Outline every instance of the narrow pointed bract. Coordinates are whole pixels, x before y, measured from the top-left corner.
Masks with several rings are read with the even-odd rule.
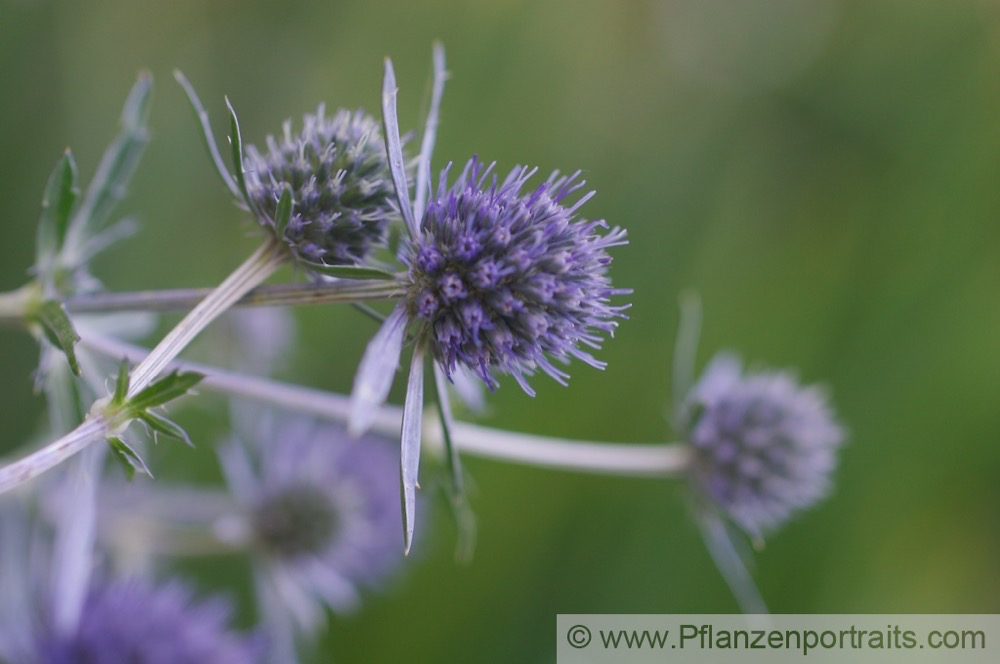
[[[731,527],[716,514],[710,511],[699,515],[697,521],[709,552],[737,600],[743,613],[752,614],[763,614],[768,613],[767,607],[759,592],[745,560],[737,547]]]
[[[435,42],[433,52],[433,73],[430,105],[428,109],[417,168],[414,207],[414,213],[418,224],[423,217],[428,196],[430,191],[431,163],[436,137],[441,102],[447,75],[445,67],[445,57],[444,46],[439,42]]]
[[[349,430],[352,435],[358,436],[367,431],[377,414],[378,408],[386,401],[399,363],[406,327],[406,319],[405,308],[399,304],[388,317],[368,345],[360,363],[354,382],[351,395]]]
[[[422,414],[423,409],[424,353],[423,348],[417,348],[413,355],[408,378],[401,433],[401,478],[403,501],[404,535],[405,539],[404,550],[408,555],[413,538],[416,498],[421,442]]]
[[[400,212],[411,236],[415,235],[419,231],[418,221],[414,218],[408,191],[396,105],[397,87],[393,66],[390,59],[386,57],[382,97],[383,124],[385,136],[387,155]]]

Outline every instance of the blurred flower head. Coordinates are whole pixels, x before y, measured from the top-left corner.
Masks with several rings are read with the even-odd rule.
[[[187,586],[173,581],[157,587],[136,580],[94,586],[86,598],[78,625],[73,633],[61,634],[50,628],[42,628],[36,636],[34,661],[40,664],[79,664],[85,662],[109,664],[249,664],[261,661],[261,645],[258,639],[239,634],[228,629],[229,610],[225,602],[218,599],[196,601]]]
[[[743,372],[740,360],[733,355],[721,354],[712,361],[691,391],[684,406],[682,425],[694,453],[690,479],[700,494],[710,500],[750,535],[757,536],[780,526],[797,512],[809,508],[828,493],[837,460],[836,453],[846,434],[836,421],[825,392],[817,386],[802,387],[789,373],[780,371]]]
[[[536,169],[514,168],[501,183],[474,157],[451,186],[447,184],[448,168],[442,172],[436,196],[429,201],[417,237],[413,238],[406,259],[409,269],[407,307],[409,318],[424,328],[434,356],[450,378],[460,365],[470,368],[492,389],[497,386],[495,373],[512,374],[526,392],[533,393],[525,378],[539,368],[563,384],[569,375],[550,361],[565,363],[574,357],[601,369],[604,365],[581,347],[600,348],[601,333],[612,334],[626,307],[610,305],[610,297],[630,291],[612,288],[606,272],[611,261],[607,248],[626,243],[624,231],[616,227],[601,235],[607,223],[576,218],[576,211],[593,193],[586,194],[569,207],[563,202],[584,185],[577,172],[566,177],[555,173],[531,192],[521,193]]]
[[[351,265],[364,261],[374,247],[384,242],[389,222],[394,213],[391,203],[393,188],[378,121],[361,111],[340,110],[328,118],[321,104],[316,113],[305,115],[302,131],[293,135],[291,121],[285,121],[281,138],[268,136],[266,154],[251,145],[246,146],[245,169],[247,191],[257,207],[265,216],[258,219],[262,225],[277,233],[274,220],[278,202],[286,186],[290,187],[294,203],[290,220],[280,239],[287,243],[296,259],[327,265]]]
[[[398,456],[390,442],[374,436],[353,440],[339,427],[301,419],[285,419],[257,428],[256,440],[249,445],[233,442],[224,448],[222,459],[231,489],[245,510],[244,536],[258,555],[258,579],[268,587],[261,589],[263,596],[278,600],[292,613],[299,627],[307,631],[318,625],[324,606],[338,613],[350,610],[359,604],[361,589],[380,585],[402,562],[398,530],[400,509],[397,486]]]

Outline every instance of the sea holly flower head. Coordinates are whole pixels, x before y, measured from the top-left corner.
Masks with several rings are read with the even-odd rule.
[[[690,392],[682,412],[683,427],[694,454],[691,470],[691,480],[700,494],[716,505],[736,524],[753,536],[759,536],[780,526],[796,513],[813,505],[828,493],[837,460],[837,452],[846,434],[836,421],[825,392],[817,386],[802,387],[791,374],[781,371],[743,371],[740,360],[733,355],[720,354],[710,364]]]
[[[521,191],[535,171],[517,167],[500,183],[473,158],[450,188],[445,168],[436,195],[431,197],[431,159],[445,74],[443,48],[437,45],[434,52],[434,83],[417,165],[415,196],[410,200],[396,109],[396,80],[391,60],[386,60],[382,102],[387,155],[398,205],[406,230],[404,259],[410,269],[403,282],[407,296],[388,316],[366,349],[357,372],[352,393],[349,428],[356,436],[368,429],[388,395],[408,328],[415,331],[401,430],[401,476],[406,550],[412,540],[422,423],[424,360],[429,351],[435,362],[435,390],[449,447],[446,381],[460,366],[473,370],[492,390],[496,385],[495,373],[511,373],[527,393],[533,393],[525,378],[539,368],[564,384],[568,374],[552,365],[575,357],[599,368],[604,366],[581,347],[599,348],[602,332],[612,332],[625,307],[610,305],[611,296],[628,292],[611,288],[606,272],[611,259],[606,249],[624,243],[625,233],[616,227],[603,236],[596,231],[606,224],[578,219],[575,212],[592,194],[584,195],[568,208],[563,202],[583,185],[578,173],[562,177],[556,173],[529,194]],[[457,455],[449,449],[453,485],[460,494]]]
[[[287,244],[296,258],[307,262],[333,266],[352,265],[363,262],[375,247],[384,243],[389,222],[395,213],[391,204],[393,189],[378,121],[363,112],[340,110],[328,117],[322,104],[314,114],[304,115],[302,131],[293,134],[291,121],[285,121],[281,137],[267,136],[265,152],[247,144],[244,162],[246,190],[260,214],[257,220]],[[278,228],[278,204],[286,188],[290,190],[293,206],[285,228]]]
[[[539,368],[563,384],[569,375],[550,360],[566,363],[572,356],[600,369],[605,366],[580,346],[599,348],[602,333],[612,334],[626,307],[609,304],[612,296],[630,291],[612,288],[606,271],[611,261],[607,248],[626,243],[625,232],[617,227],[602,235],[606,222],[577,219],[576,210],[594,194],[589,192],[567,207],[567,199],[584,185],[578,172],[565,177],[555,173],[531,191],[522,192],[536,169],[515,167],[501,182],[474,157],[451,186],[447,184],[448,168],[441,175],[437,192],[427,205],[418,234],[411,242],[406,260],[409,268],[406,305],[408,316],[430,340],[431,352],[450,378],[460,364],[472,369],[492,389],[496,387],[496,374],[512,374],[527,393],[534,394],[524,378]]]
[[[181,583],[172,582],[156,587],[140,581],[127,581],[95,586],[89,591],[76,629],[65,635],[49,627],[41,629],[35,639],[35,656],[30,661],[46,664],[74,664],[85,662],[148,664],[252,664],[263,660],[260,640],[233,632],[228,628],[230,613],[227,604],[219,599],[195,600],[190,590]]]

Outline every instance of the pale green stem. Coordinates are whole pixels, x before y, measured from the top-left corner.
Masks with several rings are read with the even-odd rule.
[[[235,302],[232,306],[276,306],[309,305],[336,303],[357,303],[366,301],[399,298],[405,293],[397,281],[363,281],[341,280],[335,282],[287,284],[255,288]],[[128,311],[145,311],[160,312],[189,310],[211,293],[213,289],[174,289],[117,293],[102,293],[75,295],[65,300],[64,305],[68,313],[102,313]],[[4,314],[0,308],[0,319]]]
[[[26,319],[34,306],[38,305],[41,301],[41,287],[34,281],[29,283],[13,291],[0,293],[0,323],[23,323]]]
[[[269,239],[227,278],[188,313],[131,372],[128,395],[129,399],[140,392],[154,380],[201,331],[236,302],[277,270],[287,258],[287,251],[275,240]]]
[[[127,398],[134,397],[153,381],[201,331],[239,299],[269,276],[284,262],[288,254],[276,240],[269,239],[200,303],[188,313],[132,371]],[[93,408],[85,420],[73,431],[16,462],[0,468],[0,493],[14,488],[71,457],[91,443],[111,435],[126,425],[127,421],[120,421],[121,413],[107,415],[98,407]]]
[[[562,470],[613,475],[660,477],[680,476],[690,464],[689,448],[683,444],[630,444],[583,441],[542,436],[499,430],[464,422],[456,421],[452,429],[453,442],[462,453],[504,461]],[[436,418],[425,418],[425,434],[427,443],[437,446],[443,446],[440,423]]]
[[[198,522],[175,522],[161,515],[153,515],[137,511],[110,514],[106,517],[114,522],[112,540],[117,549],[141,555],[150,554],[165,557],[221,555],[230,555],[243,552],[250,546],[249,534],[234,538],[222,532],[219,523],[227,519],[242,519],[236,511],[226,514],[201,513]]]
[[[17,461],[0,468],[0,494],[28,481],[68,459],[94,442],[111,435],[113,428],[102,414],[91,414],[77,428],[53,442]]]
[[[686,472],[690,462],[688,447],[683,444],[628,444],[571,440],[504,431],[456,421],[452,433],[453,444],[463,453],[514,463],[587,473],[652,477],[676,477]],[[339,422],[346,422],[349,412],[349,400],[347,396],[246,375],[203,364],[183,362],[183,369],[206,374],[199,387],[260,401]],[[146,350],[111,338],[88,335],[81,340],[84,345],[110,357],[141,357]],[[379,411],[371,430],[389,436],[399,436],[403,408],[386,404]],[[427,447],[436,451],[443,450],[443,436],[436,417],[426,417],[424,421],[424,442]]]

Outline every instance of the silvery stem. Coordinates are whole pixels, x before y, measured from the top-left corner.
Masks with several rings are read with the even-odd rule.
[[[111,427],[104,416],[91,414],[77,428],[53,442],[17,461],[0,468],[0,494],[34,478],[76,454],[92,443],[111,434]]]
[[[232,306],[274,306],[311,305],[335,303],[357,303],[366,301],[399,298],[404,292],[396,281],[364,281],[340,280],[334,282],[287,284],[260,287],[253,289],[235,302]],[[211,293],[213,289],[169,289],[162,290],[114,293],[96,293],[71,296],[63,303],[68,313],[100,313],[130,311],[164,312],[189,310]],[[0,298],[0,319],[4,315]]]
[[[41,290],[34,281],[24,286],[12,291],[0,293],[0,323],[14,323],[23,324],[33,302],[40,302]]]
[[[186,315],[133,370],[131,374],[128,397],[133,397],[151,383],[201,331],[249,291],[261,283],[279,267],[287,257],[287,253],[277,241],[269,239],[229,276]]]
[[[674,477],[685,473],[691,461],[687,446],[682,444],[628,444],[571,440],[504,431],[462,422],[455,422],[452,431],[453,444],[463,453],[515,463],[571,471],[610,475],[654,477]],[[184,362],[182,368],[205,374],[201,387],[231,395],[260,401],[339,422],[346,422],[349,412],[349,400],[347,396],[243,374],[203,364]],[[88,335],[80,343],[110,357],[142,357],[144,349],[111,338]],[[386,404],[378,412],[371,429],[386,436],[399,436],[403,408]],[[430,417],[425,419],[424,441],[432,449],[443,449],[443,435],[436,418]]]
[[[249,291],[267,278],[285,261],[287,254],[276,240],[269,239],[202,301],[173,329],[160,342],[132,371],[127,397],[131,398],[148,386],[158,375],[193,340],[196,335]],[[110,423],[102,413],[92,411],[76,429],[23,458],[0,469],[0,494],[30,480],[81,451],[91,443],[113,434],[113,430],[121,426],[121,422]]]

